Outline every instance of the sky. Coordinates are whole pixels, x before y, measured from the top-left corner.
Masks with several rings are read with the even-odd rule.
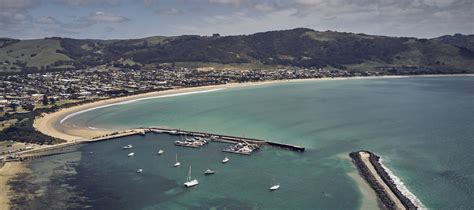
[[[62,37],[98,39],[114,39],[137,38],[160,35],[171,36],[187,34],[208,35],[215,33],[226,35],[250,34],[264,31],[289,29],[303,27],[321,31],[327,30],[393,36],[403,36],[423,38],[431,38],[454,33],[474,34],[474,0],[0,0],[0,36],[21,39],[30,39],[57,36]]]

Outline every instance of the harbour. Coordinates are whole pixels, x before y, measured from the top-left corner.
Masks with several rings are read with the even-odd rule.
[[[199,148],[211,142],[218,142],[232,144],[234,144],[222,150],[224,152],[245,155],[249,155],[258,150],[263,146],[272,146],[298,152],[304,152],[305,148],[300,146],[280,143],[266,140],[251,138],[217,134],[168,128],[152,127],[147,128],[138,128],[112,132],[108,134],[87,139],[82,139],[59,144],[53,145],[47,145],[19,152],[5,157],[3,161],[24,161],[39,158],[45,155],[38,155],[38,154],[76,145],[80,144],[97,142],[116,139],[135,135],[142,136],[149,132],[180,136],[188,139],[174,142],[175,146],[180,146],[194,148]],[[50,153],[47,155],[54,154],[55,153]]]

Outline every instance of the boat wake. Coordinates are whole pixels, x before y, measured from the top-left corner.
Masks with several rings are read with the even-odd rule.
[[[399,177],[395,176],[393,172],[387,167],[383,164],[383,160],[381,157],[379,161],[380,163],[384,169],[388,174],[395,184],[397,188],[404,196],[411,200],[411,202],[417,206],[419,210],[420,209],[423,210],[427,210],[427,209],[417,197],[410,191],[408,189],[401,179]]]
[[[161,98],[165,98],[179,96],[189,95],[196,94],[205,93],[223,90],[224,88],[217,88],[215,89],[198,91],[179,93],[172,94],[166,95],[154,96],[141,98],[124,101],[95,107],[86,109],[76,112],[70,114],[66,116],[62,119],[60,120],[60,124],[62,124],[67,120],[72,117],[78,115],[91,111],[103,108],[120,105],[133,103],[139,101],[154,99]]]

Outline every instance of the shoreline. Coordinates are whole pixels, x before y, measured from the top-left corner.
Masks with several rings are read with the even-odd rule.
[[[358,77],[317,78],[267,81],[240,83],[232,83],[228,84],[183,88],[179,88],[162,91],[151,92],[136,95],[105,99],[93,102],[62,109],[53,113],[45,113],[35,119],[33,126],[37,131],[49,136],[60,139],[66,140],[65,146],[72,145],[79,140],[84,140],[100,136],[107,135],[116,131],[111,129],[87,127],[82,127],[68,124],[67,120],[76,115],[97,109],[123,104],[131,103],[138,101],[160,98],[196,94],[222,90],[230,88],[252,87],[262,85],[278,84],[295,82],[318,81],[359,80],[357,79],[390,79],[403,78],[426,77],[441,77],[474,76],[474,74],[455,74],[453,75],[404,75],[382,76]],[[0,189],[7,188],[8,180],[21,171],[9,171],[12,175],[9,177],[3,177],[7,167],[0,167],[0,175],[5,179],[0,181]],[[0,206],[3,210],[3,202],[7,205],[5,208],[8,209],[8,197],[3,196],[0,192]],[[38,146],[38,149],[50,147],[48,145]],[[2,201],[2,195],[7,201]],[[31,151],[32,154],[37,151]]]
[[[8,210],[12,208],[11,207],[9,195],[12,191],[11,192],[11,187],[9,183],[9,181],[17,175],[17,174],[22,173],[28,171],[28,170],[24,163],[15,161],[16,162],[7,162],[2,166],[0,168],[0,209],[4,210]]]
[[[446,75],[400,75],[378,76],[356,77],[315,78],[301,79],[279,80],[239,83],[233,83],[218,85],[181,88],[145,93],[136,95],[126,96],[115,98],[110,98],[97,101],[76,106],[65,108],[53,113],[44,113],[41,117],[37,117],[34,121],[33,127],[38,131],[46,135],[56,138],[65,140],[68,142],[87,138],[91,138],[108,134],[117,131],[112,129],[89,127],[82,127],[74,125],[68,125],[67,120],[72,117],[86,112],[102,108],[124,104],[132,103],[138,101],[169,97],[197,94],[218,91],[233,88],[238,88],[265,85],[297,82],[318,81],[332,81],[349,80],[372,79],[395,79],[402,78],[425,77],[441,77],[464,76],[474,76],[474,74],[450,74]]]

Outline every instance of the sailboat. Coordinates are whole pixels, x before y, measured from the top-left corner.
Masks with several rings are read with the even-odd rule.
[[[192,187],[198,185],[199,183],[197,179],[191,179],[191,167],[190,165],[189,170],[188,177],[186,182],[183,184],[187,187]]]
[[[176,153],[176,164],[175,162],[174,167],[176,167],[180,166],[180,162],[178,162],[178,156]]]

